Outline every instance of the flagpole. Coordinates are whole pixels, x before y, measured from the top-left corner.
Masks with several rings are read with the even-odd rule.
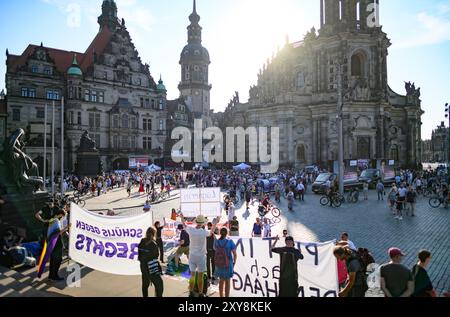
[[[44,128],[44,163],[43,170],[44,186],[44,190],[46,190],[47,186],[46,187],[47,169],[47,124],[48,120],[47,113],[48,108],[46,103],[45,105],[45,109]]]
[[[55,192],[55,186],[54,182],[55,172],[55,149],[54,151],[55,145],[55,101],[53,101],[52,106],[53,106],[52,109],[52,156],[51,179],[51,185],[52,195],[54,198]]]
[[[61,155],[61,192],[64,196],[65,192],[64,187],[64,97],[62,97],[61,102],[61,143],[60,147]]]

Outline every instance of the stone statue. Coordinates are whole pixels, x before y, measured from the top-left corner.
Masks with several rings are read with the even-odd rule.
[[[97,150],[95,141],[90,138],[89,135],[88,131],[85,131],[82,136],[80,140],[80,143],[79,152],[92,152]]]
[[[416,98],[420,98],[421,95],[420,88],[416,89],[415,83],[411,83],[409,80],[409,82],[405,82],[405,89],[407,93],[407,96],[412,96]]]
[[[25,187],[32,187],[32,191],[36,191],[44,185],[43,180],[40,178],[33,179],[29,177],[33,172],[38,177],[38,167],[29,156],[24,153],[23,149],[25,145],[24,139],[25,133],[23,129],[17,129],[5,142],[4,149],[2,155],[3,162],[11,173],[12,181],[19,189],[23,189]]]

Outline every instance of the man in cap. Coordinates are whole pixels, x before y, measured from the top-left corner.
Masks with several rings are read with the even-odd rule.
[[[194,296],[195,281],[197,281],[197,288],[201,294],[199,296],[205,296],[202,292],[204,288],[204,281],[203,277],[206,271],[207,273],[206,256],[207,252],[206,239],[213,232],[214,232],[221,217],[217,217],[214,221],[210,231],[206,230],[204,227],[207,222],[206,218],[200,214],[195,220],[196,228],[186,226],[186,222],[183,214],[180,214],[181,220],[186,229],[185,229],[190,238],[189,257],[189,266],[191,274],[191,278],[189,284],[190,297]]]
[[[277,236],[272,246],[272,252],[275,253],[280,254],[280,269],[279,292],[279,297],[298,297],[298,275],[297,264],[298,260],[302,260],[304,257],[299,249],[295,249],[295,243],[293,237],[289,236],[285,237],[285,242],[286,246],[277,248],[275,247],[278,241],[279,241],[279,237]]]
[[[414,281],[412,273],[408,268],[400,264],[402,260],[405,255],[400,249],[396,248],[391,248],[388,252],[391,262],[385,264],[380,267],[381,287],[386,297],[409,297],[413,294],[414,290]]]

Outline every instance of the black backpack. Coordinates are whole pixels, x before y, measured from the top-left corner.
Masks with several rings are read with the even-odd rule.
[[[362,268],[362,271],[365,275],[367,272],[367,268],[370,264],[375,263],[375,260],[369,250],[365,248],[358,248],[358,249],[354,254],[360,263]]]

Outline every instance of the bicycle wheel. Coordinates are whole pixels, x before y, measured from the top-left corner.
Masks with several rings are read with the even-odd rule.
[[[339,208],[342,204],[341,198],[340,200],[339,197],[334,197],[333,199],[333,203],[334,207]]]
[[[433,208],[439,208],[441,204],[441,200],[439,199],[440,198],[434,197],[429,200],[429,205]]]
[[[427,198],[431,196],[433,193],[431,190],[427,189],[425,191],[424,189],[423,196]]]
[[[265,216],[266,215],[264,211],[259,211],[258,209],[258,213],[261,218],[264,218]]]
[[[279,209],[277,208],[272,208],[272,212],[271,210],[273,217],[278,218],[280,217],[281,213]]]
[[[83,200],[80,199],[77,204],[79,206],[82,208],[84,208],[86,204],[86,202],[87,201]]]
[[[328,205],[330,201],[328,197],[325,196],[320,199],[320,203],[322,206],[326,206]]]
[[[281,223],[281,218],[273,218],[271,221],[272,224],[276,224]]]

